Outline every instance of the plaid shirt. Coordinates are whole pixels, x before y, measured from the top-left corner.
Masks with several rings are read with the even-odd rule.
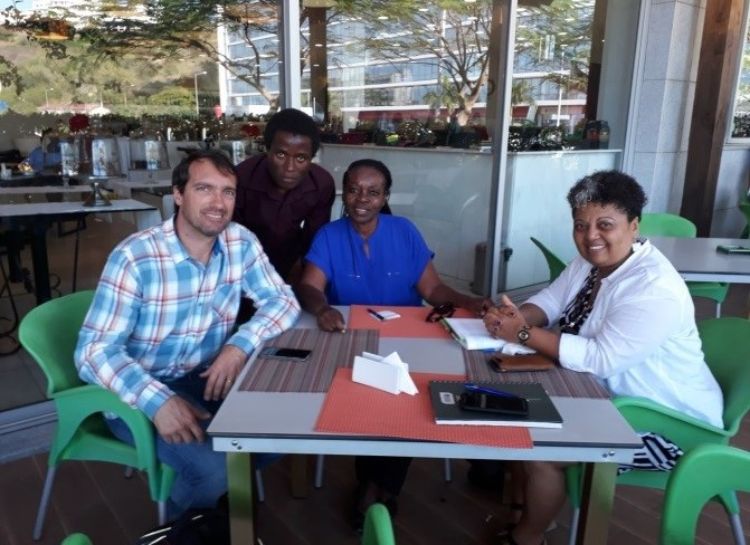
[[[225,344],[231,344],[250,354],[259,344],[291,327],[299,315],[299,305],[290,289],[273,269],[254,234],[233,222],[219,235],[206,266],[191,258],[176,235],[172,218],[160,225],[131,235],[117,246],[108,258],[92,304],[80,333],[75,353],[75,362],[83,381],[101,385],[115,392],[123,401],[142,410],[151,418],[174,393],[161,381],[179,378],[202,364],[210,365]],[[237,315],[241,295],[252,299],[257,309],[254,317],[230,336]]]

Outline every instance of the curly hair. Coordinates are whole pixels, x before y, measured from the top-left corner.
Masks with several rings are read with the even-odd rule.
[[[568,193],[567,200],[574,215],[576,209],[591,203],[602,205],[611,205],[625,214],[630,222],[637,217],[640,221],[643,208],[647,202],[647,198],[640,184],[632,177],[622,172],[614,170],[595,172],[578,180]]]
[[[310,138],[312,147],[312,156],[315,157],[320,145],[320,136],[318,128],[313,119],[305,113],[297,109],[289,108],[278,111],[270,118],[264,129],[264,142],[266,149],[270,149],[272,143],[276,132],[281,131]]]

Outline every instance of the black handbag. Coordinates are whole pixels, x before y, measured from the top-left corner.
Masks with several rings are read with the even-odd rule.
[[[192,509],[187,511],[170,523],[156,528],[141,536],[135,545],[230,545],[229,517],[226,510],[217,508],[211,509]]]

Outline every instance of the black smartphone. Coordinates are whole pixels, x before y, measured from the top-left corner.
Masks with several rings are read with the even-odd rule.
[[[266,347],[261,350],[260,357],[268,357],[303,361],[308,359],[312,351],[307,349],[301,349],[278,347]]]
[[[723,245],[717,246],[717,250],[722,253],[733,254],[750,254],[750,246]]]
[[[528,416],[528,403],[526,399],[518,396],[499,396],[475,392],[465,392],[459,396],[459,406],[465,410],[494,413],[505,414],[515,416]]]

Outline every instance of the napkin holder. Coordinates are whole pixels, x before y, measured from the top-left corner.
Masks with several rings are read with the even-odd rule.
[[[402,361],[396,351],[385,357],[367,352],[363,352],[362,356],[355,356],[352,377],[353,381],[385,391],[393,394],[406,393],[414,396],[418,391],[408,372],[408,364]]]
[[[84,201],[83,206],[88,207],[98,207],[111,206],[110,200],[104,195],[100,186],[98,182],[92,182],[91,187],[92,191],[91,192]]]

